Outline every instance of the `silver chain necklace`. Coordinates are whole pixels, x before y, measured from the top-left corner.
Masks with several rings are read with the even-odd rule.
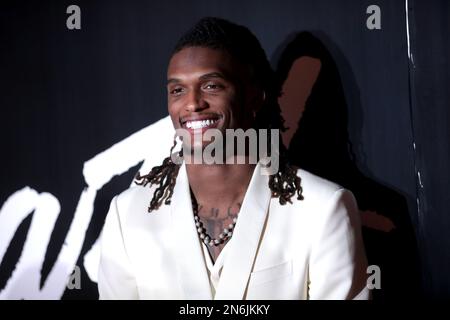
[[[192,199],[193,213],[194,215],[195,225],[200,238],[206,246],[217,246],[227,241],[232,237],[233,231],[237,221],[237,217],[233,218],[232,223],[228,227],[223,230],[217,239],[213,238],[207,234],[202,222],[198,214],[198,205],[194,199],[196,199],[191,195]]]

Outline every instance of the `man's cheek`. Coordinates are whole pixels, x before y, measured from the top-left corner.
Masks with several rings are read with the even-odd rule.
[[[171,113],[169,108],[169,113],[173,126],[175,129],[180,128],[180,125],[178,117]]]

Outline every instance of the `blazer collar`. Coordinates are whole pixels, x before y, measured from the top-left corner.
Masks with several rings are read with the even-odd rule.
[[[244,298],[245,293],[256,255],[267,214],[271,196],[271,192],[268,186],[268,176],[263,174],[263,169],[258,162],[255,168],[241,207],[231,241],[227,244],[230,245],[221,275],[218,287],[216,292],[215,299],[220,300],[240,300]]]
[[[266,218],[271,195],[268,185],[268,176],[263,174],[263,169],[258,162],[255,168],[241,207],[231,241],[227,245],[229,250],[222,270],[218,287],[214,299],[221,299],[240,300],[244,297],[251,271],[253,266]],[[172,197],[171,208],[172,221],[174,229],[175,245],[175,252],[177,261],[179,280],[186,299],[212,299],[212,294],[205,262],[200,242],[194,222],[189,186],[185,165],[184,162],[180,168]]]
[[[212,300],[212,294],[205,262],[200,242],[195,225],[189,186],[185,165],[184,162],[180,167],[171,199],[171,212],[173,229],[175,241],[174,246],[174,251],[177,263],[178,273],[178,279],[184,294],[183,299],[202,300]]]

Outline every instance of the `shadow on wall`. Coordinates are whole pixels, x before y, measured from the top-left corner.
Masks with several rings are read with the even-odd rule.
[[[381,273],[381,289],[373,291],[373,300],[387,300],[412,297],[418,297],[422,295],[417,246],[405,198],[397,192],[368,178],[361,173],[354,162],[354,156],[348,135],[347,105],[338,69],[330,53],[319,39],[309,32],[302,32],[291,36],[279,47],[275,54],[278,58],[277,73],[282,93],[279,101],[287,129],[283,134],[283,143],[287,146],[291,163],[322,177],[335,182],[352,191],[356,197],[361,215],[364,241],[369,264],[379,266]],[[351,99],[357,102],[354,117],[360,120],[362,110],[359,99],[358,87],[351,71],[352,78],[348,84],[353,90]],[[326,42],[332,44],[326,37],[321,36]],[[349,66],[346,61],[342,61],[342,65]],[[358,137],[361,128],[356,128]]]

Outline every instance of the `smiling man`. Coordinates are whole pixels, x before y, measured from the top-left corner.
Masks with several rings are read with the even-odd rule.
[[[149,174],[137,177],[138,185],[113,198],[102,235],[102,249],[99,273],[99,290],[101,299],[368,299],[366,284],[366,260],[362,242],[357,208],[352,194],[338,185],[291,166],[286,159],[286,149],[276,141],[267,141],[269,151],[278,157],[279,166],[276,172],[269,174],[265,170],[267,166],[262,158],[255,164],[248,153],[234,151],[226,156],[248,160],[231,164],[209,163],[192,163],[176,161],[199,149],[204,151],[212,142],[205,140],[194,140],[196,135],[203,135],[212,129],[221,134],[226,142],[230,139],[229,132],[235,130],[270,129],[283,129],[283,122],[277,101],[279,92],[272,70],[264,52],[255,36],[246,28],[218,18],[203,18],[179,40],[171,57],[167,73],[168,110],[175,128],[185,132],[182,151],[169,155],[160,166],[154,167]]]

